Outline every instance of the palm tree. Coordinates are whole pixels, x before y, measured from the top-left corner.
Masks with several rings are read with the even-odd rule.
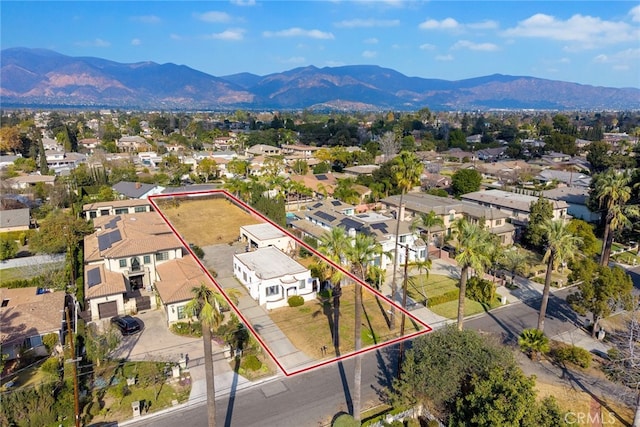
[[[346,266],[346,255],[351,245],[350,240],[344,229],[340,227],[334,227],[331,231],[324,234],[320,237],[320,242],[318,248],[319,251],[333,262],[341,266]],[[341,282],[343,274],[339,270],[335,269],[331,279],[335,286],[333,290],[334,326],[333,336],[334,340],[335,351],[339,351],[339,314],[341,290]]]
[[[490,264],[490,259],[491,247],[494,242],[490,237],[490,233],[482,227],[477,224],[468,222],[465,218],[460,218],[455,222],[454,227],[455,233],[458,243],[458,254],[455,258],[456,262],[461,266],[461,272],[457,320],[457,327],[460,331],[463,329],[466,286],[470,270],[473,269],[476,273],[484,271],[486,267]]]
[[[526,352],[529,356],[531,360],[537,360],[537,356],[541,353],[547,353],[550,349],[549,340],[540,329],[530,328],[522,331],[518,339],[518,343],[522,351]]]
[[[189,301],[185,307],[185,312],[188,316],[197,317],[201,323],[201,327],[204,346],[205,372],[207,393],[208,423],[209,427],[215,427],[215,394],[214,371],[212,349],[212,329],[219,327],[223,320],[223,315],[219,309],[218,299],[212,289],[202,282],[200,286],[192,288],[193,299]]]
[[[572,259],[577,251],[582,239],[574,235],[567,229],[567,225],[563,219],[546,221],[542,226],[542,230],[544,234],[546,243],[546,251],[544,255],[543,262],[547,262],[547,267],[537,329],[544,332],[544,321],[550,292],[551,276],[553,269],[562,263]]]
[[[359,276],[362,281],[366,280],[369,268],[376,257],[381,257],[383,252],[382,247],[373,236],[360,233],[355,236],[353,244],[349,246],[346,252],[347,258],[351,266],[351,271]],[[362,347],[361,329],[362,321],[362,286],[357,280],[355,283],[355,295],[354,302],[355,306],[354,317],[354,349],[357,353]],[[362,362],[361,355],[357,355],[355,360],[354,377],[353,406],[353,416],[356,421],[360,422],[361,394]]]
[[[410,265],[416,267],[420,276],[425,276],[424,279],[421,279],[421,284],[422,290],[421,294],[424,300],[425,307],[428,299],[425,288],[426,281],[428,277],[432,264],[432,261],[427,258],[422,260],[418,259],[414,260]],[[423,270],[425,273],[424,275],[422,274]],[[414,287],[415,289],[415,284]]]
[[[614,226],[619,227],[625,224],[628,220],[625,215],[624,204],[631,198],[632,192],[630,185],[631,179],[631,174],[624,172],[619,172],[611,169],[596,176],[594,181],[593,196],[597,201],[600,208],[603,209],[602,216],[604,224],[603,246],[600,259],[600,265],[604,266],[608,264],[612,248]]]
[[[423,228],[427,230],[427,251],[426,258],[429,259],[429,246],[432,241],[432,229],[437,226],[444,227],[444,222],[441,216],[440,216],[434,211],[432,210],[427,213],[420,213],[413,221],[411,225],[412,230]]]
[[[394,261],[393,268],[393,273],[391,286],[392,290],[392,298],[396,298],[397,288],[398,252],[400,223],[402,220],[400,213],[403,205],[403,197],[405,193],[420,182],[420,177],[424,168],[422,164],[413,152],[403,151],[393,160],[392,170],[397,186],[401,190],[396,217],[395,243],[393,257]],[[393,330],[395,323],[395,305],[391,306],[391,327]]]
[[[511,275],[511,279],[510,283],[513,284],[516,274],[520,274],[524,272],[526,268],[528,257],[525,253],[521,251],[515,246],[511,248],[502,252],[499,260],[499,264],[503,266]]]

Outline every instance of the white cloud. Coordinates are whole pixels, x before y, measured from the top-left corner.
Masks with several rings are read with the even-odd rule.
[[[549,15],[539,13],[519,22],[517,26],[504,31],[503,35],[510,37],[523,37],[542,38],[573,43],[569,50],[594,48],[602,45],[637,40],[640,35],[640,30],[622,21],[606,21],[599,18],[577,14],[566,20],[561,20]]]
[[[631,9],[629,13],[633,22],[640,22],[640,5],[638,5]]]
[[[238,6],[252,6],[256,5],[256,1],[254,0],[231,0],[231,4]]]
[[[222,40],[235,41],[243,40],[245,29],[229,29],[219,33],[215,33],[205,36],[205,38],[210,39]]]
[[[496,29],[500,26],[499,25],[497,21],[489,20],[485,20],[485,21],[474,23],[464,25],[470,29],[479,30],[489,30]]]
[[[142,43],[141,39],[135,38],[131,40],[131,45],[134,46],[140,46]]]
[[[82,47],[96,47],[100,48],[109,47],[111,46],[111,43],[102,39],[98,38],[90,41],[84,41],[76,42],[75,45]]]
[[[454,60],[454,59],[453,55],[449,54],[445,55],[437,55],[435,58],[435,60],[444,62],[446,61],[450,61]]]
[[[324,32],[316,29],[310,30],[303,29],[298,27],[293,27],[293,28],[277,31],[267,31],[263,32],[263,37],[307,37],[317,39],[334,39],[334,35],[329,32]]]
[[[427,20],[423,22],[419,25],[419,28],[428,30],[435,29],[442,29],[447,30],[456,29],[460,28],[460,24],[456,20],[452,18],[445,18],[443,21],[439,21],[432,19]]]
[[[161,18],[155,15],[145,15],[141,16],[135,16],[131,19],[137,22],[148,24],[158,24],[162,22]]]
[[[369,38],[364,40],[363,43],[368,44],[376,44],[380,41],[377,38],[373,37],[374,38]]]
[[[212,23],[225,23],[231,21],[231,16],[226,13],[222,12],[214,11],[209,11],[199,14],[194,14],[195,18],[202,21]]]
[[[435,50],[436,48],[436,46],[432,44],[426,43],[419,46],[419,49],[424,50]]]
[[[177,41],[184,40],[184,37],[178,34],[173,33],[171,34],[170,35],[170,39],[175,40],[179,40]]]
[[[613,53],[608,55],[606,54],[601,54],[597,55],[593,58],[593,62],[602,63],[619,63],[637,63],[640,59],[640,48],[632,48]]]
[[[377,53],[376,51],[366,50],[362,52],[361,56],[365,58],[373,58],[377,57]]]
[[[341,28],[361,28],[384,27],[392,27],[400,25],[400,21],[396,19],[394,20],[388,20],[366,19],[353,19],[351,20],[345,20],[338,22],[334,23],[334,26]]]
[[[294,56],[296,57],[291,57],[283,60],[280,62],[287,64],[302,64],[306,62],[306,61],[305,57],[299,56]]]
[[[498,46],[492,43],[477,43],[467,40],[461,40],[452,45],[452,49],[467,49],[475,51],[487,51],[487,52],[499,50]]]

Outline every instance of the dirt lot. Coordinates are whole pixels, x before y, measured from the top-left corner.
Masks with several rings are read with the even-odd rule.
[[[237,240],[240,226],[263,222],[254,217],[230,201],[222,197],[208,198],[169,200],[159,200],[158,206],[160,210],[185,240],[198,246],[202,247],[216,244],[229,243]]]

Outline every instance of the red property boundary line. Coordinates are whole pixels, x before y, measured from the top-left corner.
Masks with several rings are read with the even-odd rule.
[[[245,325],[268,353],[280,369],[287,377],[306,372],[336,362],[411,339],[430,332],[433,330],[430,326],[375,289],[341,266],[336,264],[312,247],[244,202],[227,191],[222,189],[199,191],[153,195],[148,198],[154,209],[163,219],[189,252]],[[207,269],[167,218],[161,211],[156,203],[156,199],[188,198],[186,200],[196,200],[200,197],[212,196],[221,195],[252,215],[275,227],[310,252],[341,272],[352,280],[360,284],[367,290],[399,310],[412,320],[424,327],[424,330],[419,331],[359,350],[355,351],[296,370],[288,371],[280,362],[260,335],[226,294],[224,290]]]

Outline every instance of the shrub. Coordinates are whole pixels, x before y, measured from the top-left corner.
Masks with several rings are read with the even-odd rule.
[[[560,362],[568,362],[578,366],[582,368],[588,368],[592,361],[592,356],[590,352],[580,347],[572,345],[570,346],[562,346],[555,349],[553,353],[554,357]]]
[[[241,368],[242,368],[248,371],[256,371],[262,368],[262,362],[255,355],[251,354],[244,357],[241,363]]]
[[[473,300],[481,303],[490,304],[495,298],[495,287],[494,283],[488,280],[484,279],[474,276],[469,279],[467,285],[466,292],[465,296]]]
[[[201,337],[201,329],[200,322],[193,322],[189,323],[185,322],[178,322],[171,325],[171,331],[179,335],[186,336],[190,336]]]
[[[56,345],[59,341],[59,337],[58,334],[54,333],[50,333],[50,334],[45,335],[42,340],[49,354],[51,354],[51,353]]]
[[[427,306],[431,307],[448,302],[457,300],[459,297],[459,288],[451,291],[446,292],[443,294],[434,296],[429,298]]]
[[[200,247],[194,244],[189,244],[190,247],[193,252],[199,259],[203,259],[205,255],[204,250]]]
[[[43,372],[53,375],[59,374],[60,364],[60,360],[56,357],[49,357],[49,358],[45,360],[42,364],[40,368]]]
[[[332,427],[356,427],[360,425],[350,414],[349,414],[344,413],[335,418],[335,419],[332,424]]]
[[[288,298],[288,305],[291,307],[296,307],[304,305],[304,301],[303,297],[296,295],[295,295]]]

